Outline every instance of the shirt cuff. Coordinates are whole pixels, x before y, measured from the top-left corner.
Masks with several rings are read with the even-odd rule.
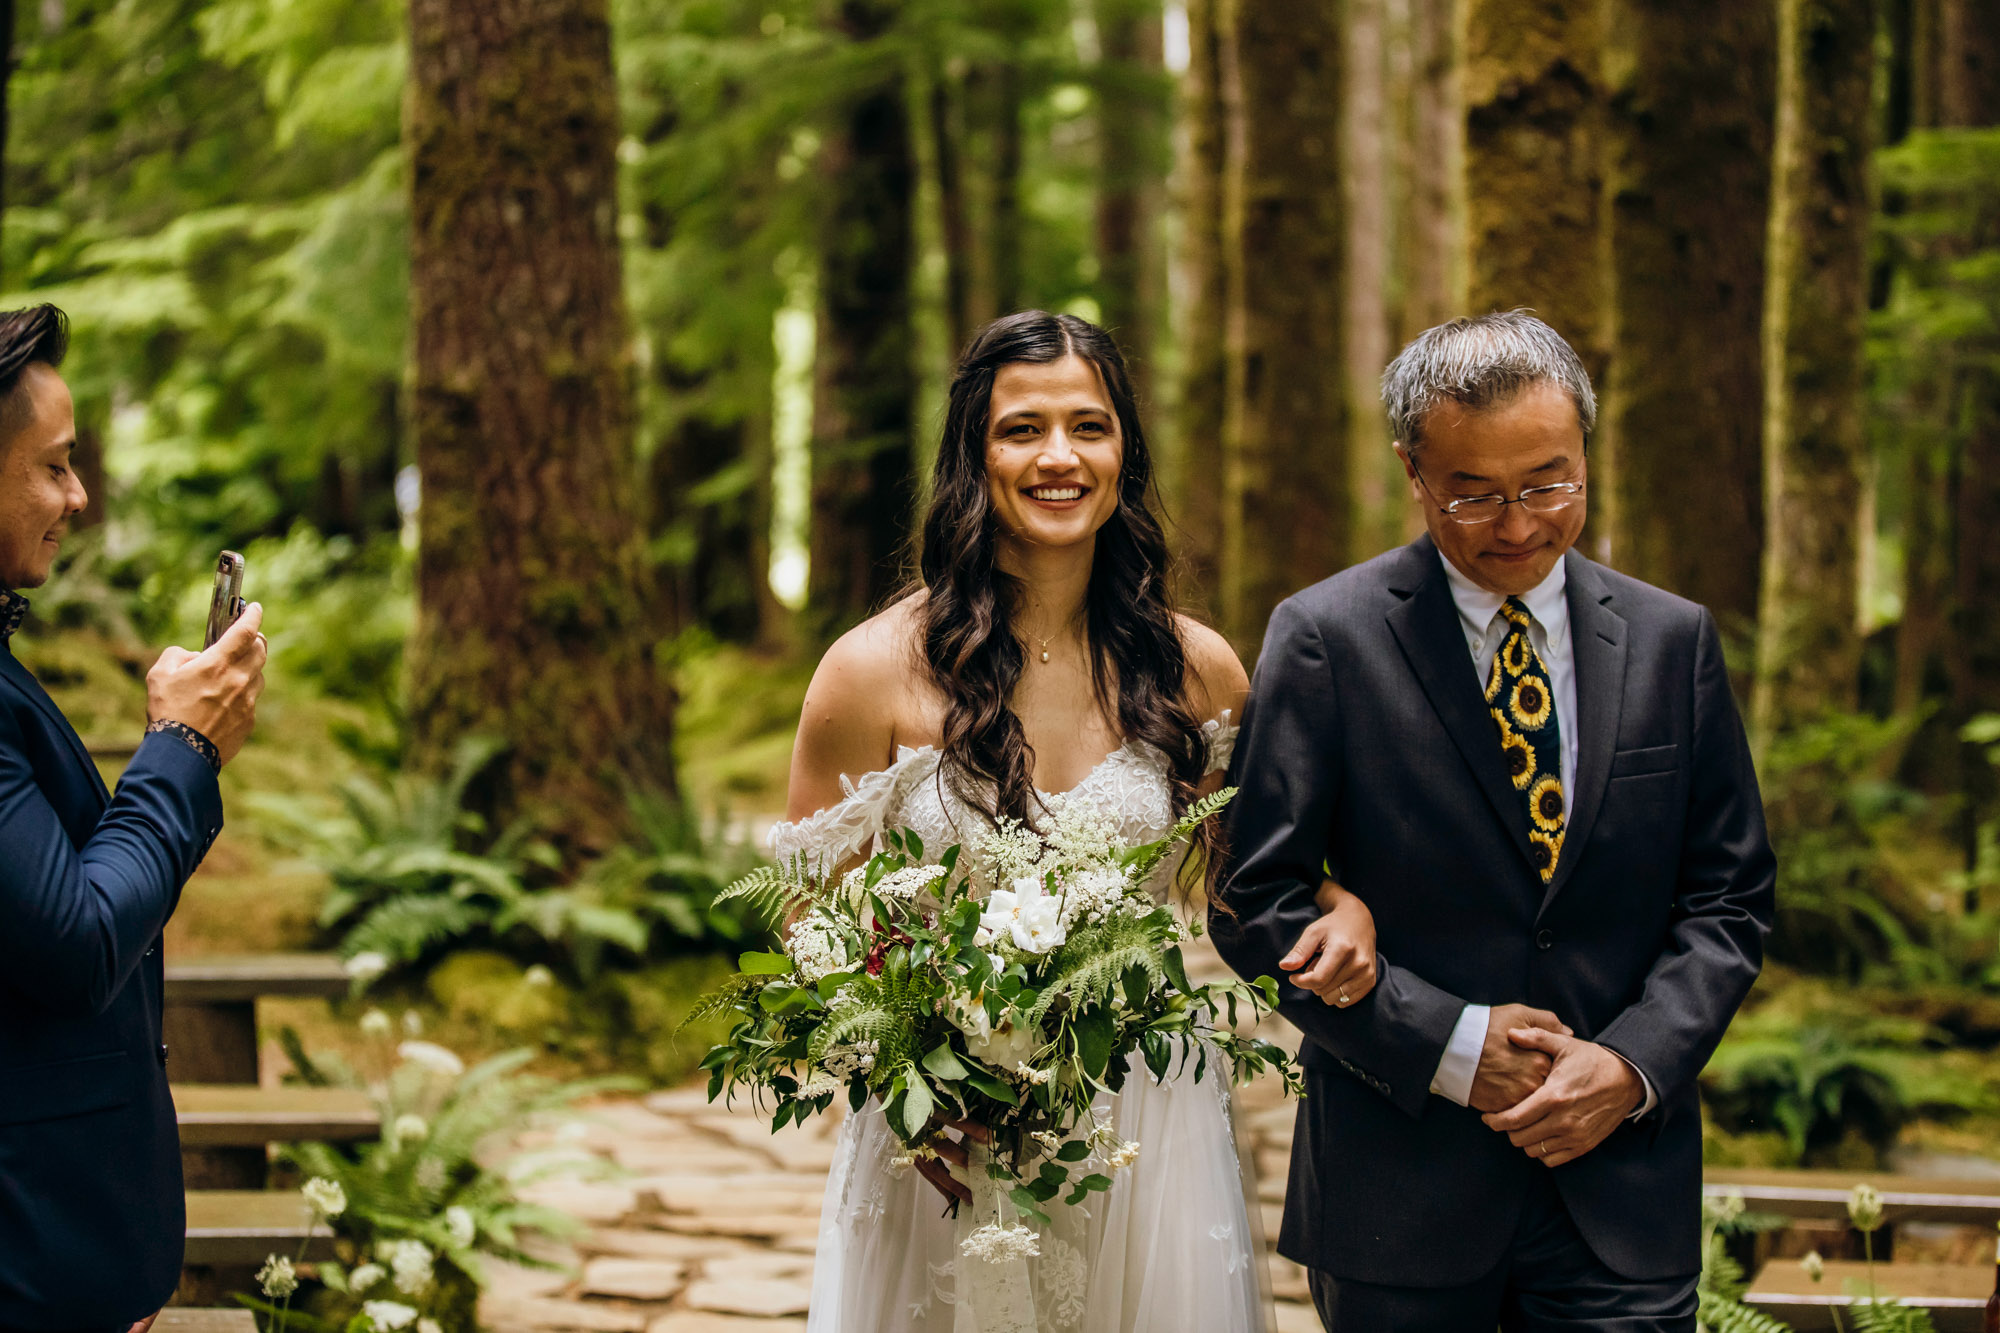
[[[1628,1115],[1627,1120],[1637,1120],[1654,1110],[1658,1104],[1658,1097],[1655,1089],[1647,1075],[1636,1064],[1613,1049],[1613,1053],[1626,1063],[1640,1079],[1644,1093],[1641,1104],[1637,1109]]]
[[[1429,1090],[1459,1105],[1469,1105],[1489,1023],[1490,1005],[1467,1004],[1452,1031]]]

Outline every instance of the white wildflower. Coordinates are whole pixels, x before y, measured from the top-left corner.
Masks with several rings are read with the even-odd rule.
[[[325,1177],[313,1177],[300,1189],[304,1198],[319,1216],[326,1219],[338,1218],[346,1209],[347,1201],[344,1191],[339,1183]]]
[[[292,1261],[287,1257],[272,1253],[255,1276],[263,1293],[268,1299],[281,1300],[288,1298],[298,1289],[298,1278]]]
[[[1062,919],[1066,929],[1080,923],[1096,924],[1106,919],[1130,898],[1127,872],[1117,867],[1099,867],[1084,870],[1068,878],[1062,886]],[[1154,906],[1149,898],[1141,904],[1147,912]]]
[[[423,1117],[412,1113],[406,1113],[397,1117],[393,1123],[390,1132],[390,1139],[393,1146],[399,1147],[406,1142],[420,1142],[429,1137],[429,1126]]]
[[[445,1077],[458,1077],[466,1071],[461,1059],[449,1049],[435,1043],[416,1040],[407,1040],[399,1044],[397,1052],[400,1059],[421,1065],[435,1074]]]
[[[392,1023],[388,1015],[380,1008],[371,1008],[362,1017],[358,1023],[362,1034],[372,1037],[385,1037],[391,1035]]]
[[[384,1300],[363,1302],[363,1313],[374,1328],[382,1333],[392,1333],[408,1326],[416,1320],[418,1313],[416,1309],[406,1304]]]
[[[799,1100],[810,1100],[837,1091],[841,1085],[840,1081],[825,1071],[820,1070],[812,1073],[801,1083],[795,1096]]]
[[[388,1276],[388,1271],[382,1264],[370,1262],[356,1266],[348,1276],[349,1287],[352,1292],[361,1293],[379,1284]]]
[[[785,948],[801,981],[813,985],[827,975],[847,969],[850,965],[845,940],[832,924],[817,916],[810,915],[793,924],[787,936]]]
[[[1873,1231],[1880,1227],[1883,1219],[1883,1201],[1879,1191],[1871,1184],[1864,1182],[1855,1186],[1850,1195],[1847,1210],[1853,1226],[1864,1233]]]
[[[1074,800],[1065,795],[1051,802],[1053,818],[1046,838],[1047,848],[1041,870],[1062,866],[1111,866],[1121,847],[1116,817],[1100,803],[1086,800]]]
[[[913,1153],[903,1153],[892,1157],[887,1165],[892,1177],[900,1178],[909,1172],[914,1166],[917,1159]]]
[[[421,1016],[415,1009],[406,1009],[402,1017],[402,1024],[405,1035],[413,1038],[421,1035],[424,1029],[424,1024]]]
[[[397,1290],[406,1295],[418,1295],[431,1283],[433,1276],[434,1254],[421,1240],[405,1239],[378,1245],[376,1250],[378,1257],[386,1259],[393,1274]]]
[[[1718,1195],[1709,1196],[1704,1199],[1703,1210],[1708,1220],[1717,1226],[1727,1226],[1743,1216],[1748,1205],[1741,1190],[1731,1189]]]
[[[1821,1255],[1814,1249],[1808,1252],[1800,1261],[1801,1269],[1809,1280],[1815,1283],[1820,1282],[1824,1276],[1824,1262]]]
[[[1042,954],[1063,944],[1067,933],[1062,918],[1060,900],[1048,896],[1039,878],[1023,876],[1012,880],[1010,889],[996,889],[987,896],[981,918],[981,927],[997,936],[1006,935],[1018,949],[1031,954]]]
[[[555,979],[553,973],[546,965],[534,964],[524,971],[523,982],[528,986],[534,988],[545,988],[553,985]]]
[[[1003,883],[1017,878],[1035,876],[1045,850],[1042,840],[1035,831],[1026,827],[1018,819],[1006,818],[979,837],[973,848],[974,859],[989,869],[994,883]]]
[[[946,873],[941,865],[931,864],[908,867],[884,877],[876,886],[875,891],[884,898],[909,902],[943,879]]]
[[[476,1220],[470,1210],[462,1205],[454,1205],[444,1210],[443,1221],[447,1234],[452,1244],[462,1249],[471,1247],[477,1236]]]
[[[866,1073],[872,1071],[880,1049],[879,1041],[862,1040],[857,1042],[840,1044],[830,1047],[822,1059],[822,1065],[828,1075],[835,1079],[844,1081],[856,1073]]]
[[[1024,1082],[1033,1086],[1039,1086],[1047,1084],[1053,1075],[1049,1071],[1035,1068],[1022,1061],[1015,1066],[1015,1074]]]
[[[1122,1170],[1137,1160],[1141,1146],[1139,1142],[1127,1140],[1120,1143],[1119,1147],[1110,1154],[1107,1160],[1112,1170]]]
[[[989,1223],[971,1232],[960,1245],[961,1253],[967,1257],[991,1263],[1004,1263],[1039,1257],[1040,1251],[1037,1235],[1025,1225],[1002,1226],[996,1223]]]
[[[370,981],[384,974],[390,966],[390,959],[381,952],[369,951],[355,954],[343,962],[342,969],[350,979],[362,982]]]
[[[1045,1130],[1033,1132],[1030,1137],[1047,1151],[1052,1154],[1058,1151],[1064,1142],[1062,1136],[1052,1131]]]

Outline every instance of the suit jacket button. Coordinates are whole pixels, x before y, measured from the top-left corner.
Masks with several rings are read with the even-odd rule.
[[[1552,948],[1555,940],[1551,931],[1544,929],[1536,934],[1535,941],[1537,949],[1546,951]]]
[[[169,1056],[169,1049],[167,1045],[163,1043],[158,1046],[158,1058],[162,1068],[167,1064]]]

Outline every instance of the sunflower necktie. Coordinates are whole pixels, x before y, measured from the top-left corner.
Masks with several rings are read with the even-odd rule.
[[[1485,698],[1498,729],[1509,778],[1523,799],[1528,817],[1532,854],[1544,885],[1553,878],[1564,840],[1566,803],[1560,775],[1561,738],[1549,673],[1529,640],[1530,613],[1518,597],[1509,597],[1499,612],[1509,623],[1508,632],[1495,657],[1485,689]]]

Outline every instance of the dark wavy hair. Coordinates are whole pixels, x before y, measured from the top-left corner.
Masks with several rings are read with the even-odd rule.
[[[1157,510],[1152,464],[1124,359],[1108,332],[1077,317],[1029,310],[997,319],[977,333],[954,372],[917,565],[928,596],[920,617],[924,666],[948,703],[941,740],[950,782],[962,800],[990,816],[1027,819],[1035,802],[1030,747],[1010,702],[1027,657],[1011,625],[1021,588],[997,563],[998,527],[989,502],[986,441],[994,377],[1006,364],[1052,364],[1073,354],[1095,366],[1116,413],[1123,445],[1117,508],[1098,532],[1086,600],[1086,630],[1097,697],[1114,712],[1122,737],[1151,744],[1167,757],[1175,813],[1184,811],[1204,773],[1205,746],[1187,697],[1187,656],[1170,592],[1170,554]]]
[[[69,340],[68,321],[64,312],[52,304],[42,304],[18,310],[0,312],[0,449],[12,443],[13,437],[28,424],[29,401],[17,391],[28,365],[39,362],[58,369],[65,358]]]

